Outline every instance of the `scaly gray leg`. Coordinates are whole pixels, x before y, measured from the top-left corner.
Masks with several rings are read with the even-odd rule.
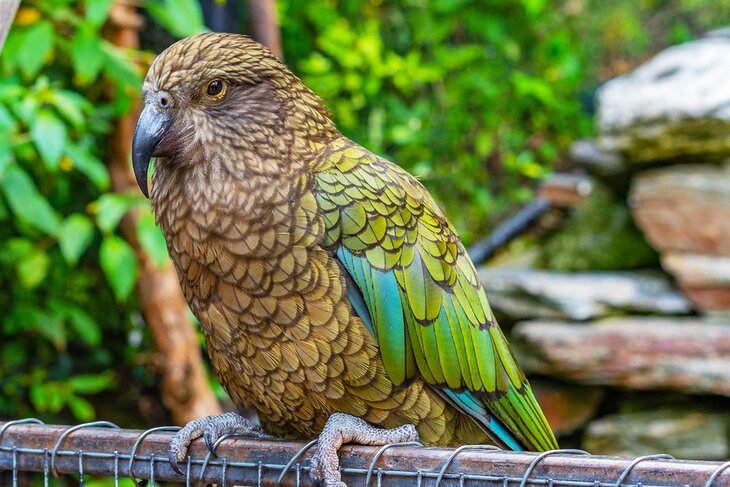
[[[246,419],[236,412],[230,412],[219,415],[208,416],[189,422],[173,436],[168,448],[168,457],[173,469],[179,473],[183,473],[178,464],[185,460],[190,443],[197,438],[203,437],[208,448],[212,453],[214,443],[222,436],[228,434],[248,434],[255,437],[268,437],[259,426]]]
[[[311,460],[310,478],[315,485],[322,485],[326,487],[347,487],[345,483],[340,480],[338,450],[344,443],[353,443],[377,446],[382,446],[386,444],[418,440],[418,435],[414,425],[405,425],[391,429],[383,429],[375,427],[360,418],[341,413],[331,415],[319,437],[316,450]]]

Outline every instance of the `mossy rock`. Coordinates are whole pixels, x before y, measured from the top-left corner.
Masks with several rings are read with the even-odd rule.
[[[630,269],[654,266],[659,267],[658,254],[646,241],[642,233],[636,228],[631,217],[630,211],[625,202],[620,200],[606,187],[596,184],[590,196],[576,208],[564,227],[549,238],[543,248],[543,264],[546,268],[563,271],[608,270]]]

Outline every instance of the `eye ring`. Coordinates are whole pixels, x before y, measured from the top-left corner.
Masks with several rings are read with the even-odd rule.
[[[216,99],[220,99],[225,93],[225,84],[223,80],[219,79],[212,80],[206,85],[205,92],[208,96]]]

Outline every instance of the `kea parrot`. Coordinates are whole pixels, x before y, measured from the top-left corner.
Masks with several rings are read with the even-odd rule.
[[[309,476],[327,486],[342,486],[337,450],[346,441],[374,445],[419,439],[429,445],[454,445],[489,442],[508,449],[543,451],[557,448],[556,440],[491,310],[476,271],[455,230],[423,185],[402,169],[340,134],[322,100],[265,47],[242,34],[205,33],[181,40],[157,56],[143,82],[144,107],[134,133],[133,168],[142,193],[149,197],[186,299],[200,323],[215,374],[236,406],[255,409],[264,431],[236,412],[194,420],[174,436],[169,449],[172,465],[185,459],[189,443],[202,435],[209,445],[222,435],[235,432],[318,439]],[[150,192],[146,174],[152,157],[156,158]]]

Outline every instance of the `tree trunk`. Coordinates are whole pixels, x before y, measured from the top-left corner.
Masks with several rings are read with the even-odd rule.
[[[280,34],[277,17],[276,6],[275,0],[249,0],[248,4],[251,34],[254,39],[268,47],[277,57],[282,58],[282,52]]]
[[[202,416],[221,413],[221,407],[209,386],[203,364],[201,350],[194,328],[187,312],[187,306],[175,272],[169,262],[162,268],[158,267],[140,246],[136,234],[136,226],[139,216],[139,212],[131,212],[121,221],[120,228],[122,235],[133,247],[141,265],[137,288],[141,306],[159,355],[158,365],[162,383],[162,400],[175,422],[181,424]],[[139,191],[131,170],[130,155],[135,125],[139,114],[139,101],[131,113],[116,122],[110,141],[108,165],[113,191],[120,193]],[[123,1],[116,0],[111,8],[106,38],[115,45],[124,48],[139,48],[138,31],[142,23],[133,6]]]

